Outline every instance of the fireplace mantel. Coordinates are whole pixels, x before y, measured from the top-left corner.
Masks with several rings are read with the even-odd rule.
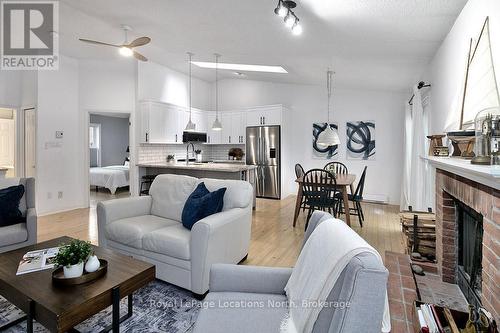
[[[497,169],[491,166],[477,165],[471,164],[469,160],[459,158],[447,157],[440,157],[426,156],[421,158],[428,161],[433,166],[437,169],[440,169],[452,173],[497,190],[500,190],[500,167]]]

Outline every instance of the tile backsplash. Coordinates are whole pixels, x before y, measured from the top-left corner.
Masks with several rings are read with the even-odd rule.
[[[149,163],[166,162],[167,155],[175,155],[176,160],[179,159],[185,159],[186,155],[186,145],[182,144],[141,144],[138,148],[138,163]],[[213,145],[195,144],[195,149],[198,150],[198,149],[202,150],[203,159],[204,161],[219,160],[228,160],[228,151],[232,148],[240,148],[245,150],[245,145]]]

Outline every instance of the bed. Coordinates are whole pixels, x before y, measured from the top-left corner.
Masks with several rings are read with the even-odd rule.
[[[114,165],[116,166],[96,167],[90,167],[90,185],[98,187],[104,187],[110,190],[111,194],[115,194],[117,188],[129,186],[129,166],[121,165]]]

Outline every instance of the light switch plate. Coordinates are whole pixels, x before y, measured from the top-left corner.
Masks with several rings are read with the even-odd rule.
[[[56,138],[58,139],[62,139],[63,137],[63,131],[56,131]]]

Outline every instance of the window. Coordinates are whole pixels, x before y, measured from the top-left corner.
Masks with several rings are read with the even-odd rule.
[[[94,149],[99,149],[100,147],[100,124],[90,124],[89,129],[89,148]]]

